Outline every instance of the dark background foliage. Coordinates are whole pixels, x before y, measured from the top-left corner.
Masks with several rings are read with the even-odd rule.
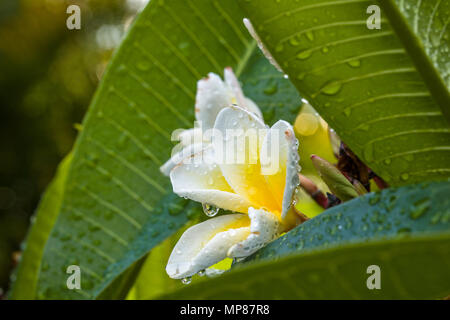
[[[25,236],[29,222],[42,193],[54,174],[57,165],[70,150],[77,133],[77,124],[81,121],[109,58],[136,14],[147,0],[77,0],[71,1],[49,0],[42,1],[28,0],[1,0],[0,5],[0,278],[0,296],[8,289],[9,275],[18,257],[21,243]],[[69,4],[77,4],[82,8],[81,30],[68,30],[66,26],[66,9]]]

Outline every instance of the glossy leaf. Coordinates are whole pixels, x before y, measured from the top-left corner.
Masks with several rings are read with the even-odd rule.
[[[245,260],[234,265],[232,269],[219,278],[196,284],[167,296],[164,298],[205,299],[379,299],[420,298],[424,299],[441,298],[447,296],[450,289],[446,268],[450,255],[450,201],[447,196],[450,190],[450,182],[435,183],[407,186],[368,194],[332,208],[295,228]],[[366,285],[366,281],[369,276],[366,271],[369,265],[378,265],[381,269],[381,290],[369,290]]]
[[[450,275],[447,270],[450,259],[450,234],[446,233],[425,237],[410,237],[397,240],[389,240],[358,244],[350,244],[340,247],[287,256],[276,261],[267,261],[240,268],[204,282],[193,283],[180,291],[161,297],[167,299],[327,299],[441,299],[447,296],[450,290]],[[367,271],[372,264],[380,267],[381,289],[368,289],[367,282],[372,273]]]
[[[235,2],[203,1],[152,1],[140,15],[114,56],[90,107],[74,149],[73,157],[64,188],[64,193],[57,220],[46,243],[38,275],[37,284],[27,295],[41,299],[82,299],[122,297],[139,268],[139,261],[153,248],[176,231],[201,210],[199,205],[178,197],[172,193],[169,179],[160,173],[159,167],[169,158],[172,146],[171,133],[175,129],[192,127],[194,118],[194,100],[197,81],[211,71],[222,75],[224,67],[231,66],[239,76],[248,73],[254,81],[254,87],[246,81],[245,89],[250,97],[259,100],[267,81],[279,87],[282,105],[276,105],[276,115],[288,120],[293,119],[300,100],[297,91],[280,73],[275,73],[267,61],[261,59],[255,44],[243,26],[241,10]],[[82,271],[81,290],[67,290],[66,281],[69,276],[66,272],[68,265],[79,265]],[[260,80],[258,72],[263,67],[269,78]],[[263,112],[269,107],[261,106]]]
[[[450,201],[447,195],[450,194],[450,182],[438,182],[429,184],[415,185],[389,189],[364,195],[340,205],[329,209],[318,216],[300,225],[245,260],[252,261],[263,259],[273,259],[295,252],[336,246],[351,242],[360,243],[382,238],[390,238],[412,234],[439,232],[450,232]]]
[[[450,1],[434,0],[421,1],[409,0],[389,0],[387,1],[379,1],[400,39],[408,51],[417,69],[422,75],[429,89],[449,122],[450,124],[450,94],[449,90],[450,84],[449,59],[450,41],[449,35],[450,33],[447,29],[450,22]]]
[[[393,186],[432,180],[444,180],[450,177],[450,164],[448,160],[450,151],[450,128],[441,110],[443,90],[436,81],[438,74],[443,80],[448,78],[449,54],[443,54],[448,46],[448,4],[437,5],[437,1],[423,1],[423,10],[417,10],[411,1],[404,1],[411,12],[419,12],[418,21],[415,38],[434,37],[433,49],[416,46],[414,50],[404,43],[405,33],[398,30],[399,16],[381,12],[381,29],[368,29],[367,21],[370,16],[367,11],[374,1],[362,0],[329,1],[325,0],[282,1],[265,0],[256,1],[241,0],[240,4],[266,46],[300,92],[337,132],[344,142],[371,168]],[[418,58],[433,56],[435,51],[436,62],[424,78],[425,71],[416,69],[415,62]],[[449,103],[447,99],[444,108],[448,108]],[[430,91],[428,86],[437,87]],[[447,97],[449,86],[447,81]]]
[[[56,176],[47,189],[43,196],[35,214],[32,219],[32,225],[27,237],[21,256],[19,265],[12,277],[13,281],[13,285],[9,295],[13,299],[18,299],[22,300],[35,298],[38,275],[46,241],[57,218],[62,201],[62,196],[64,192],[64,186],[67,175],[69,165],[72,158],[71,152],[61,163],[58,168]]]

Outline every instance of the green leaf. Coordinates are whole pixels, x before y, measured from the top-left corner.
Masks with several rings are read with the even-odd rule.
[[[295,252],[340,245],[351,242],[360,243],[381,238],[389,238],[405,236],[412,234],[440,232],[450,232],[450,201],[448,197],[450,193],[450,182],[437,182],[429,184],[421,184],[388,189],[382,191],[367,194],[330,209],[298,226],[283,236],[274,241],[245,260],[250,261],[264,259],[274,259]]]
[[[204,299],[208,298],[219,299],[355,299],[442,298],[448,295],[450,289],[446,268],[449,259],[450,247],[450,201],[447,196],[450,191],[450,182],[435,182],[389,189],[359,197],[336,207],[332,208],[300,225],[243,261],[234,265],[232,270],[219,278],[210,280],[205,283],[194,283],[191,288],[184,289],[163,298]],[[366,272],[367,267],[374,264],[381,267],[382,290],[367,290],[366,280],[369,276]]]
[[[443,113],[450,123],[450,94],[449,90],[450,84],[449,59],[448,60],[450,45],[449,32],[446,30],[450,21],[450,2],[439,0],[416,1],[416,0],[388,0],[379,2],[391,22],[393,28],[397,33],[405,48],[411,53],[410,55],[417,69],[422,75],[429,89],[433,94],[435,100],[440,106]]]
[[[440,15],[431,20],[433,12],[426,10],[420,14],[420,34],[428,35],[422,29],[428,27],[427,20],[432,21],[430,27],[430,37],[442,32],[438,44],[443,46],[444,54],[435,55],[438,61],[428,77],[422,78],[424,72],[417,71],[414,63],[418,50],[425,50],[418,47],[413,50],[408,46],[404,46],[404,33],[398,31],[396,18],[381,11],[381,29],[368,29],[365,24],[370,15],[365,12],[374,1],[362,0],[331,1],[327,0],[277,1],[270,0],[252,1],[240,0],[240,4],[266,46],[300,92],[337,132],[344,142],[371,168],[393,186],[432,180],[445,180],[450,177],[449,144],[450,128],[437,102],[443,100],[438,96],[443,88],[430,91],[428,85],[440,86],[432,81],[438,72],[443,78],[448,72],[449,54],[444,52],[448,46],[448,35],[445,31],[448,24],[446,18],[447,4],[437,11]],[[426,7],[433,6],[437,2],[431,1]]]
[[[273,67],[258,49],[249,61],[240,78],[243,85],[243,92],[256,103],[261,109],[266,124],[272,125],[279,120],[282,119],[293,124],[302,104],[300,96],[295,88],[289,80],[284,78],[283,74]]]
[[[175,245],[182,234],[187,228],[182,228],[176,233],[161,243],[156,247],[152,249],[145,261],[145,262],[127,298],[132,300],[147,299],[152,299],[168,292],[174,291],[181,288],[183,285],[180,280],[171,279],[167,274],[165,270],[166,264]],[[189,226],[194,225],[191,222]]]
[[[175,129],[192,127],[194,118],[194,100],[197,81],[209,72],[222,73],[224,67],[231,66],[242,79],[248,73],[244,90],[250,91],[248,95],[258,101],[263,101],[259,95],[264,93],[262,87],[268,83],[278,86],[281,105],[275,105],[275,116],[292,120],[300,99],[294,87],[262,59],[242,23],[243,15],[235,2],[204,1],[177,1],[152,1],[141,14],[130,30],[110,64],[82,125],[82,129],[74,148],[73,157],[64,188],[64,193],[57,220],[46,243],[38,276],[36,290],[29,295],[41,299],[75,299],[112,298],[122,296],[140,267],[138,262],[152,249],[176,231],[201,210],[199,205],[180,198],[172,193],[169,179],[160,173],[159,168],[169,157],[172,146],[171,133]],[[75,264],[81,267],[81,290],[70,290],[66,287],[67,267]],[[267,71],[267,79],[261,79],[258,69]],[[268,105],[261,108],[264,114],[269,109]]]
[[[350,244],[337,248],[332,248],[287,256],[275,261],[268,261],[250,265],[228,272],[217,278],[192,284],[183,289],[161,298],[171,299],[332,299],[437,299],[446,297],[450,291],[450,275],[448,271],[450,260],[450,233],[443,233],[430,236],[409,237],[399,240],[389,240],[358,244]],[[381,290],[369,290],[366,284],[369,276],[366,269],[372,265],[378,265],[380,269]]]
[[[22,300],[35,298],[35,294],[39,271],[45,244],[58,215],[62,200],[62,196],[64,192],[64,186],[68,170],[72,157],[72,153],[69,153],[59,165],[55,178],[48,187],[40,202],[35,214],[32,219],[32,225],[26,238],[25,245],[20,259],[20,263],[13,276],[12,288],[9,294],[11,299],[17,299]]]

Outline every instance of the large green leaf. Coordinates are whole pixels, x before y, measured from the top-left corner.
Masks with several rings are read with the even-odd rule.
[[[447,196],[450,191],[450,182],[435,182],[401,187],[368,194],[332,208],[297,227],[248,258],[234,265],[233,269],[219,278],[202,283],[194,283],[191,288],[183,289],[165,297],[169,298],[201,299],[210,298],[290,299],[377,298],[444,298],[450,291],[447,272],[450,249],[450,201]],[[374,264],[381,267],[382,290],[367,290],[366,280],[369,276],[366,272],[367,267]]]
[[[380,192],[367,194],[330,209],[300,225],[245,260],[252,261],[263,259],[274,259],[287,254],[320,248],[333,247],[351,242],[360,243],[382,238],[391,238],[413,234],[439,232],[450,232],[450,200],[448,196],[450,192],[450,182],[436,182],[429,184],[410,185],[398,188],[386,189]]]
[[[38,275],[46,241],[57,218],[62,201],[62,196],[64,192],[64,186],[72,156],[71,152],[61,163],[58,168],[56,176],[47,189],[41,200],[36,212],[32,219],[32,226],[27,236],[24,248],[20,259],[20,263],[13,275],[13,285],[10,294],[10,298],[23,300],[35,298]]]
[[[411,237],[395,240],[379,241],[361,244],[348,244],[342,247],[313,251],[302,254],[290,255],[275,261],[267,261],[240,268],[213,279],[192,284],[183,289],[163,297],[167,299],[331,299],[437,299],[447,297],[450,291],[450,275],[448,271],[450,260],[450,233],[432,235],[431,236]],[[366,269],[372,265],[380,266],[381,289],[369,290],[366,284],[369,276]]]
[[[270,0],[248,1],[240,0],[241,6],[246,12],[263,42],[300,92],[338,133],[345,143],[376,172],[392,185],[400,185],[429,180],[444,180],[450,177],[450,164],[448,160],[450,151],[450,129],[439,105],[445,110],[448,106],[448,80],[446,88],[442,88],[439,78],[448,79],[449,56],[448,51],[448,3],[437,6],[436,1],[422,1],[424,9],[417,10],[409,1],[399,1],[405,4],[405,9],[421,13],[412,17],[418,21],[417,28],[398,33],[399,14],[386,14],[381,11],[381,29],[367,29],[366,24],[368,17],[367,8],[375,2],[367,0],[347,0],[337,1],[323,0],[277,1]],[[403,45],[412,32],[419,39],[433,39],[433,49],[429,52],[428,47]],[[414,61],[435,56],[436,61],[428,72],[423,70],[417,71]],[[433,86],[434,90],[430,91],[428,86]]]
[[[448,121],[450,122],[450,93],[448,88],[450,87],[449,57],[450,43],[449,32],[447,28],[450,21],[450,2],[439,0],[388,0],[386,1],[379,1],[390,21],[393,27],[399,35],[399,38],[410,53],[411,58],[414,62],[417,69],[422,75],[426,84],[441,108]]]
[[[193,221],[186,226],[186,227],[181,229],[173,235],[152,249],[145,261],[135,282],[131,290],[128,295],[127,299],[135,300],[146,299],[152,299],[168,292],[174,291],[181,288],[183,285],[181,281],[172,279],[168,276],[165,270],[166,264],[173,249],[178,240],[187,227],[199,221]]]
[[[258,101],[263,101],[260,95],[270,96],[281,104],[260,106],[271,122],[277,117],[292,120],[300,103],[297,91],[280,73],[275,73],[269,63],[261,58],[256,46],[243,27],[241,11],[235,2],[173,0],[175,1],[152,1],[135,22],[113,59],[91,105],[74,148],[73,158],[64,187],[64,192],[57,220],[46,243],[37,279],[36,292],[31,289],[28,296],[43,299],[53,298],[76,299],[108,298],[119,297],[111,288],[120,288],[120,297],[139,269],[139,262],[153,248],[185,224],[189,217],[199,212],[200,207],[171,193],[170,181],[160,173],[159,167],[170,155],[172,129],[193,127],[196,82],[210,71],[222,74],[224,67],[230,66],[246,81],[245,89],[250,97]],[[66,287],[67,267],[74,264],[81,267],[81,290],[70,290]],[[265,89],[268,85],[277,87],[278,93]],[[262,78],[259,72],[265,72],[267,78]],[[246,80],[243,75],[248,72]]]
[[[294,123],[296,117],[299,111],[299,108],[302,102],[298,92],[288,79],[285,79],[283,74],[273,67],[258,49],[253,55],[243,71],[240,79],[243,84],[243,89],[246,95],[254,100],[262,110],[264,119],[267,124],[272,125],[276,122],[281,119]]]

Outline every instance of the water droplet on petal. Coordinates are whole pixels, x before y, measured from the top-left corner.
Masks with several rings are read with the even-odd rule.
[[[214,217],[219,212],[219,208],[209,204],[203,203],[202,206],[204,213],[209,217]]]
[[[185,284],[186,285],[191,283],[192,279],[192,277],[186,277],[181,280],[182,284]]]
[[[206,272],[203,268],[203,270],[200,270],[198,273],[199,276],[203,276],[207,273]]]

